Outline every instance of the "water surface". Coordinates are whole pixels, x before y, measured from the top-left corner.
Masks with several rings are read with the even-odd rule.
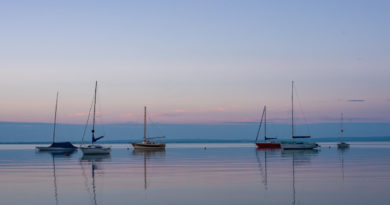
[[[386,204],[390,201],[390,142],[366,143],[352,143],[351,148],[346,150],[337,150],[334,143],[324,143],[319,151],[302,151],[256,150],[252,144],[170,144],[164,152],[149,152],[135,151],[124,144],[114,145],[110,156],[83,156],[81,152],[52,154],[34,151],[34,145],[0,145],[0,192],[1,204],[161,204],[308,204],[371,204],[369,205]]]

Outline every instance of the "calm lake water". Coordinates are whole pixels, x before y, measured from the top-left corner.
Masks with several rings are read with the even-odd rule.
[[[144,152],[127,149],[128,145],[113,145],[111,156],[99,156],[85,157],[80,151],[69,154],[53,154],[36,152],[33,145],[0,145],[0,204],[101,204],[168,204],[172,205],[195,204],[302,204],[356,204],[389,204],[390,198],[390,142],[351,143],[351,148],[343,151],[337,150],[334,143],[324,143],[319,151],[302,151],[256,150],[253,144],[170,144],[164,152]],[[206,145],[208,149],[202,149]]]

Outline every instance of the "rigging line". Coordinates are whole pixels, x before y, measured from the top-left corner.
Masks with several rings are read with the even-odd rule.
[[[164,134],[163,129],[158,125],[160,124],[154,121],[152,121],[149,117],[149,121],[150,121],[152,126],[158,129],[156,130],[160,133],[161,133],[162,136],[165,136],[165,132]]]
[[[57,90],[56,102],[55,107],[54,123],[53,124],[53,144],[55,141],[56,132],[57,116],[58,100],[59,93]]]
[[[274,137],[279,138],[278,128],[277,127],[275,123],[273,122],[268,122],[268,126],[271,127],[267,130],[271,130],[271,134],[274,134]],[[271,136],[272,138],[272,135]]]
[[[100,103],[97,103],[98,107],[100,111],[100,113],[98,117],[98,119],[101,125],[103,136],[105,136],[106,135],[104,123],[102,115],[103,111],[102,106],[102,100],[100,99],[102,99],[101,95],[102,97],[102,93],[101,91],[97,97],[98,99],[96,100]],[[103,87],[101,82],[100,88],[101,87]]]
[[[306,128],[310,136],[311,136],[311,131],[306,117],[304,112],[303,111],[303,110],[300,98],[298,92],[296,88],[296,85],[295,87],[295,92],[298,99],[299,104],[301,113],[302,113],[303,117],[305,122]]]
[[[92,110],[93,104],[93,100],[92,100],[88,115],[85,127],[84,128],[82,139],[82,141],[81,145],[85,144],[84,143],[85,134],[88,127],[90,116]]]
[[[150,116],[151,116],[150,111],[149,113],[149,108],[147,111],[148,116],[147,114],[148,118],[147,116],[150,126],[148,127],[153,127],[157,128],[157,130],[161,133],[162,133],[163,136],[165,136],[162,130],[159,126],[158,123],[154,122]],[[148,132],[151,133],[151,131]],[[150,136],[152,136],[151,134]]]
[[[267,124],[269,127],[268,131],[269,130],[271,130],[271,134],[274,134],[274,137],[278,138],[279,136],[279,134],[277,130],[278,130],[273,119],[269,119],[270,118],[268,118],[267,122],[268,120]],[[269,110],[269,107],[266,108]],[[268,135],[271,136],[272,138],[272,135]]]
[[[256,137],[255,142],[256,143],[258,139],[260,132],[263,120],[263,119],[265,112],[265,105],[262,113],[261,118],[259,125],[259,126]]]
[[[149,129],[148,131],[148,135],[147,137],[153,136],[153,129],[155,129],[160,130],[156,123],[149,117],[147,117],[149,123],[148,124]],[[149,113],[148,111],[148,116],[150,116]]]

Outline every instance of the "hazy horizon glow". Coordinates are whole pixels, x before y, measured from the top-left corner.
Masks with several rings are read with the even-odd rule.
[[[0,21],[2,28],[0,59],[0,121],[29,122],[52,122],[56,91],[60,91],[58,122],[84,124],[92,98],[94,81],[99,80],[99,115],[104,123],[142,122],[144,105],[148,106],[152,120],[161,123],[212,123],[257,121],[262,108],[266,103],[270,121],[288,123],[290,119],[290,81],[295,80],[299,97],[296,102],[297,122],[304,122],[301,106],[309,123],[324,122],[338,122],[342,111],[349,122],[390,122],[390,68],[390,26],[390,1],[327,1],[321,2],[303,1],[285,2],[247,1],[121,1],[117,2],[99,1],[68,1],[64,2],[42,1],[4,1],[0,3]]]

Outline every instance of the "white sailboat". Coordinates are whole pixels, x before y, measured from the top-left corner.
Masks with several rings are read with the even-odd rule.
[[[343,113],[341,113],[341,117],[340,130],[340,141],[341,139],[340,143],[337,144],[338,149],[342,149],[349,148],[350,145],[348,143],[344,142],[344,138],[343,133],[344,132],[343,125]]]
[[[93,155],[98,154],[96,155],[103,154],[110,154],[111,148],[109,147],[105,147],[101,145],[99,145],[93,144],[97,141],[103,138],[105,136],[102,136],[95,138],[95,125],[96,109],[96,105],[97,87],[97,80],[95,84],[95,89],[93,107],[93,120],[91,134],[92,132],[92,143],[89,145],[85,146],[81,146],[80,148],[82,151],[84,155]]]
[[[144,139],[142,142],[138,143],[132,143],[132,145],[134,148],[135,149],[165,149],[166,144],[164,143],[152,141],[151,139],[161,138],[165,138],[164,136],[160,137],[147,137],[146,133],[147,127],[147,109],[145,105],[144,110]]]
[[[292,141],[282,141],[281,144],[282,149],[286,149],[284,150],[291,149],[313,149],[319,147],[318,143],[312,142],[297,141],[294,139],[303,138],[310,138],[310,136],[295,136],[294,133],[294,81],[292,81],[292,108],[291,127],[291,133]]]
[[[56,97],[55,112],[54,116],[53,129],[52,144],[48,146],[38,146],[35,148],[39,151],[59,152],[69,152],[73,151],[77,149],[72,143],[68,142],[55,142],[56,128],[57,115],[58,99],[59,94],[58,91]]]

